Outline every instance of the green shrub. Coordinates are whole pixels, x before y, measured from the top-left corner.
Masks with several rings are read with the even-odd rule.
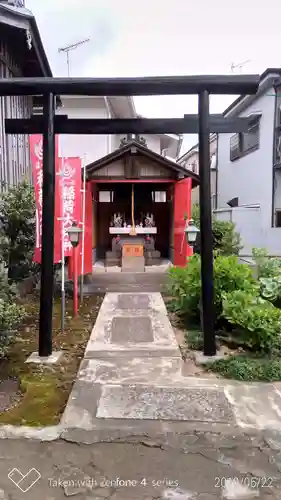
[[[254,248],[252,252],[253,259],[255,262],[257,269],[257,275],[259,280],[260,286],[260,292],[262,297],[272,302],[276,305],[280,305],[281,295],[281,260],[276,258],[270,258],[266,250]]]
[[[24,307],[20,306],[17,302],[17,293],[15,284],[10,285],[4,275],[0,273],[0,358],[4,357],[8,346],[12,340],[16,332],[17,327],[22,320],[26,317],[26,311]]]
[[[272,258],[268,256],[266,249],[261,248],[252,248],[252,256],[254,261],[257,267],[257,272],[258,278],[275,278],[276,276],[281,274],[281,260],[276,258]]]
[[[255,293],[243,290],[238,290],[224,294],[222,315],[226,319],[233,325],[239,328],[241,337],[245,341],[245,345],[254,351],[265,353],[274,354],[281,351],[281,310],[277,308],[270,302],[263,299]]]
[[[260,292],[262,297],[274,303],[276,303],[281,297],[281,275],[279,275],[274,278],[261,278],[259,279],[260,285]]]
[[[236,355],[207,364],[206,367],[209,371],[215,372],[228,379],[233,379],[243,381],[263,381],[272,382],[281,380],[281,361],[274,359],[251,358],[244,355]]]
[[[173,305],[174,311],[182,317],[191,320],[198,320],[199,314],[199,310],[198,308],[200,300],[201,290],[201,275],[200,277],[201,267],[200,258],[198,255],[194,255],[189,259],[189,263],[185,268],[177,267],[173,267],[169,269],[168,287],[169,293],[173,298]]]
[[[213,250],[219,255],[238,255],[241,248],[241,239],[239,233],[236,232],[234,223],[227,221],[221,221],[213,218],[212,224],[213,236]],[[196,227],[200,227],[200,209],[199,205],[195,204],[192,208],[192,218],[194,219]],[[195,248],[196,253],[200,253],[200,234],[196,243]]]
[[[174,267],[169,270],[169,292],[174,299],[175,311],[189,322],[194,320],[198,323],[200,319],[201,275],[201,261],[199,255],[194,255],[189,260],[189,262],[185,268],[180,268]],[[228,292],[236,290],[243,290],[254,293],[258,293],[258,288],[257,283],[252,274],[251,268],[244,264],[239,264],[237,256],[217,256],[214,260],[214,299],[216,311],[216,317],[218,321],[221,316],[223,295]]]
[[[0,214],[0,247],[1,259],[8,271],[8,278],[15,282],[19,281],[39,271],[39,266],[33,262],[33,255],[35,243],[35,205],[34,188],[24,181],[17,186],[12,188],[8,192],[3,194],[1,199]]]

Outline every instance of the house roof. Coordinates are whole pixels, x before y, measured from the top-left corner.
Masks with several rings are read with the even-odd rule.
[[[93,174],[101,168],[108,165],[113,162],[125,156],[125,154],[130,152],[132,147],[136,148],[138,153],[146,158],[154,161],[166,168],[180,174],[184,177],[188,177],[192,178],[192,184],[195,188],[199,183],[199,176],[187,170],[176,163],[162,156],[136,141],[132,140],[125,145],[116,150],[109,154],[93,162],[86,166],[86,176],[89,181]]]
[[[245,108],[252,103],[259,94],[260,93],[265,91],[270,88],[275,80],[281,77],[281,68],[268,68],[261,74],[260,79],[259,90],[256,94],[252,96],[248,95],[247,96],[243,95],[240,96],[235,100],[227,107],[223,113],[223,116],[225,116],[231,112],[237,107],[241,104],[242,105],[244,103]]]
[[[21,49],[25,63],[30,63],[29,67],[26,65],[29,69],[25,71],[25,76],[35,76],[52,77],[52,73],[39,31],[35,18],[31,11],[23,7],[15,7],[8,4],[4,4],[0,2],[0,24],[5,25],[18,30],[22,33],[24,38],[27,29],[30,31],[32,43],[32,47],[29,51],[26,41],[24,45],[18,42],[17,52]],[[37,64],[33,65],[31,63],[35,60]]]

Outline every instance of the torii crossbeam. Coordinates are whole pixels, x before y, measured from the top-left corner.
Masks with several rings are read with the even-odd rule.
[[[210,356],[216,355],[213,276],[212,217],[210,181],[210,161],[209,138],[210,133],[219,133],[242,132],[247,130],[247,119],[231,119],[216,115],[209,115],[209,94],[249,95],[257,93],[260,79],[259,75],[200,75],[198,76],[164,76],[160,77],[95,79],[81,78],[22,78],[0,79],[0,96],[15,96],[19,95],[36,96],[40,95],[44,97],[43,115],[25,120],[6,120],[6,133],[43,133],[43,200],[41,282],[39,334],[39,356],[45,357],[52,354],[52,321],[54,278],[54,216],[55,188],[55,134],[103,134],[136,133],[140,134],[169,133],[199,133],[200,213],[201,247],[202,311],[202,324],[204,339],[204,354]],[[55,115],[55,97],[59,95],[122,96],[177,95],[199,95],[198,115],[187,115],[182,119],[84,120],[70,120],[66,117]]]

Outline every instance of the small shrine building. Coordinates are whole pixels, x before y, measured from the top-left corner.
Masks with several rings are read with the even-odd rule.
[[[173,265],[184,266],[188,257],[192,252],[186,241],[184,231],[187,219],[191,217],[191,190],[199,185],[199,176],[182,167],[175,162],[149,149],[144,139],[137,137],[122,141],[120,148],[86,166],[86,202],[84,264],[84,274],[91,273],[95,262],[103,259],[106,267],[115,266],[124,267],[124,259],[135,261],[131,270],[143,271],[146,266],[161,264],[162,259],[168,259]]]

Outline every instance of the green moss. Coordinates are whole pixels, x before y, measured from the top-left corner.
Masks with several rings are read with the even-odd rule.
[[[53,320],[53,350],[64,350],[63,361],[51,367],[24,363],[32,351],[38,351],[38,322],[39,302],[37,297],[31,296],[25,300],[24,305],[28,309],[29,316],[24,325],[20,328],[14,343],[10,346],[6,360],[1,366],[0,378],[3,380],[10,377],[16,377],[19,381],[22,396],[18,405],[0,415],[0,424],[6,424],[36,426],[54,425],[58,424],[65,407],[85,349],[102,301],[103,296],[97,296],[86,298],[77,318],[72,318],[72,301],[67,300],[66,306],[67,311],[64,334],[60,330],[60,300],[55,300]]]

